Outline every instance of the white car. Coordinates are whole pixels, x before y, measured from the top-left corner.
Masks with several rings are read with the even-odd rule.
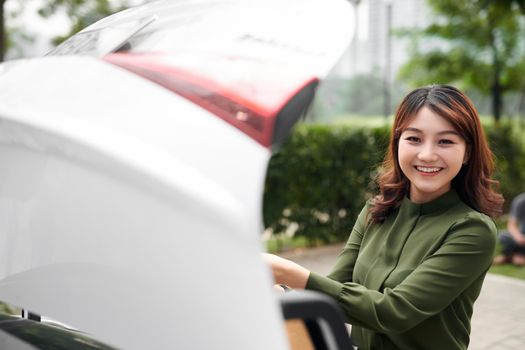
[[[290,293],[281,298],[273,292],[271,274],[261,259],[262,197],[266,167],[272,152],[284,139],[311,102],[318,85],[349,44],[354,21],[352,8],[345,0],[168,0],[149,3],[105,18],[67,40],[46,57],[8,62],[0,65],[0,301],[23,308],[30,319],[0,316],[0,349],[50,348],[48,342],[60,349],[84,348],[163,349],[232,349],[277,350],[289,348],[284,319],[301,319],[306,323],[314,349],[337,349],[350,345],[340,315],[327,298],[311,293]],[[74,330],[47,326],[46,319],[58,320]],[[51,340],[62,338],[71,341],[65,345]],[[32,327],[41,331],[23,332]]]

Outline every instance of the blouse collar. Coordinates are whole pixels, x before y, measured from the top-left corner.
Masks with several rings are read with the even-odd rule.
[[[457,193],[453,188],[441,196],[429,202],[423,203],[414,203],[407,197],[404,198],[401,204],[402,207],[408,207],[409,211],[414,212],[418,212],[422,215],[437,212],[451,207],[461,201]]]

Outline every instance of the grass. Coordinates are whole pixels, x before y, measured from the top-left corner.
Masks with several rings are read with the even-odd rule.
[[[302,237],[290,237],[283,234],[279,234],[273,235],[265,242],[267,252],[275,254],[278,253],[296,248],[300,248],[311,247],[311,245],[306,238]]]
[[[505,264],[507,265],[491,266],[489,273],[492,273],[506,276],[520,279],[525,280],[525,267],[520,267],[514,266],[510,264]],[[499,230],[504,230],[506,225],[503,225],[504,219],[496,221]],[[495,255],[501,254],[501,246],[498,242]]]
[[[525,267],[518,267],[511,265],[502,265],[498,266],[492,266],[489,271],[489,273],[497,274],[520,279],[525,280]]]

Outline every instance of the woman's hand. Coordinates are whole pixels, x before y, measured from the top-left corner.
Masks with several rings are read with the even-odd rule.
[[[276,283],[273,287],[273,288],[275,292],[280,294],[284,294],[286,291],[281,285],[277,284]]]
[[[283,284],[295,289],[304,289],[306,285],[310,272],[310,271],[299,265],[289,260],[276,256],[276,255],[264,253],[263,255],[263,259],[271,269],[276,284]]]

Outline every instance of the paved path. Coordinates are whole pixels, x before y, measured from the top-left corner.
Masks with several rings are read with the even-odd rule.
[[[468,350],[525,350],[525,281],[492,274],[488,274],[481,293],[475,305],[472,326],[471,343]],[[342,249],[342,245],[334,245],[319,248],[296,250],[279,254],[319,273],[327,273],[334,262],[338,253]]]

